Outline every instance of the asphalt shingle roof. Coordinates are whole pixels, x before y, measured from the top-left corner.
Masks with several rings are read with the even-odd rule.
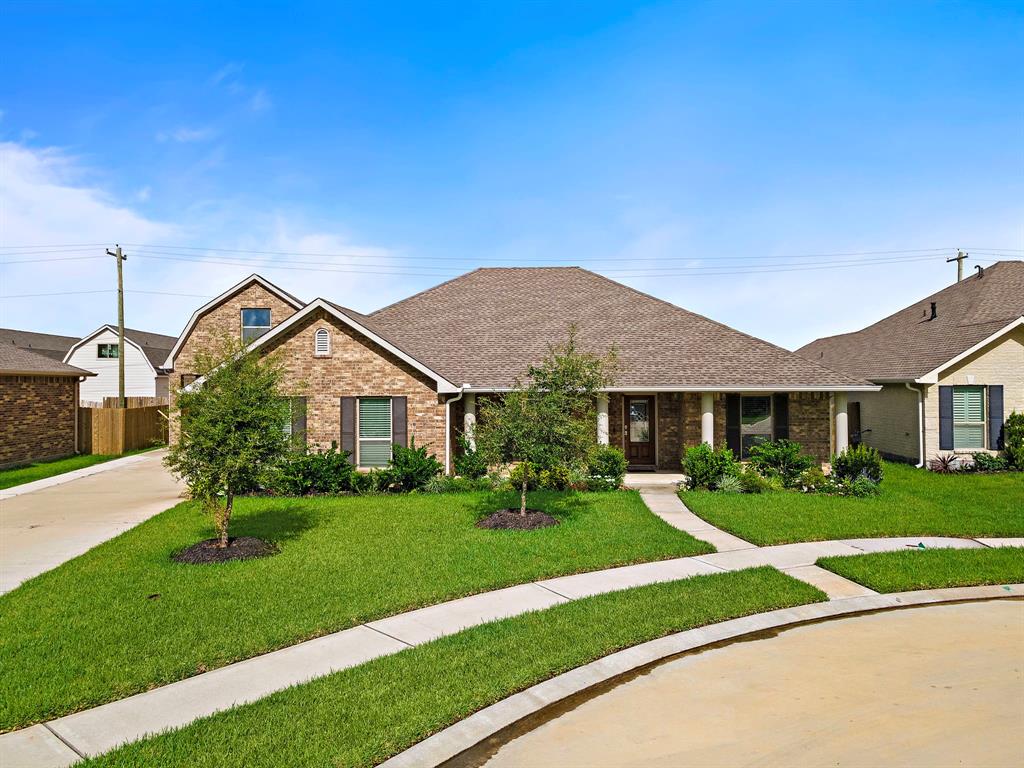
[[[508,388],[545,354],[550,344],[565,340],[571,325],[576,325],[580,347],[600,354],[614,346],[620,362],[616,386],[644,388],[669,387],[760,388],[865,386],[867,382],[819,365],[791,352],[576,266],[535,268],[481,268],[369,314],[367,326],[458,386],[466,382],[475,388]]]
[[[80,340],[80,337],[66,336],[3,328],[0,332],[0,344],[27,349],[51,359],[62,361],[69,349]]]
[[[912,380],[920,377],[979,343],[1024,314],[1024,261],[1001,261],[969,277],[917,302],[857,332],[818,339],[796,351],[812,361],[851,375],[873,380]],[[936,317],[929,320],[932,301],[936,303]]]
[[[95,374],[53,359],[37,352],[17,347],[10,343],[0,344],[0,374],[11,375],[19,374],[24,375],[90,376]]]

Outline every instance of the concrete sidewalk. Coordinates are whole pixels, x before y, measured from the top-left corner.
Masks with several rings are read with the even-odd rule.
[[[75,557],[179,502],[183,486],[176,482],[161,464],[166,451],[160,450],[110,462],[110,467],[100,464],[75,479],[57,482],[47,478],[43,487],[27,491],[19,486],[9,490],[18,492],[0,500],[0,593],[12,590],[20,583]]]

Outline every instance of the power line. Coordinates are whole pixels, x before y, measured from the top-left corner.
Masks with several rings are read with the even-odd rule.
[[[102,289],[98,290],[72,291],[47,293],[25,294],[6,295],[0,296],[0,299],[29,298],[92,294],[111,293],[115,293],[117,289]],[[213,297],[209,295],[141,290],[140,290],[126,289],[125,293],[168,296],[198,298],[203,298],[208,299]]]

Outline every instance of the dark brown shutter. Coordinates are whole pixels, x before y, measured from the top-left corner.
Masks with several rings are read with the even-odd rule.
[[[741,455],[741,437],[740,433],[741,411],[741,399],[739,394],[726,394],[726,444],[738,459]]]
[[[953,386],[939,386],[939,450],[953,450],[954,446],[953,411]]]
[[[789,397],[788,393],[781,393],[773,395],[773,417],[774,439],[789,439]]]
[[[392,442],[403,447],[408,447],[407,428],[407,397],[391,397],[392,407]]]
[[[301,450],[306,448],[307,444],[307,397],[293,397],[291,400],[291,411],[292,415],[291,424],[291,438],[293,450]]]
[[[988,390],[988,416],[989,438],[989,448],[993,450],[1003,450],[1003,385],[989,385]]]
[[[356,465],[356,437],[355,433],[356,423],[356,397],[341,397],[341,450],[349,452],[348,459],[350,464]]]

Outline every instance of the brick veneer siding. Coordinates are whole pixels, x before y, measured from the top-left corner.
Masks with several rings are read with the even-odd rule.
[[[682,447],[683,413],[683,394],[676,392],[657,394],[657,465],[658,469],[679,470]]]
[[[798,393],[789,393],[789,425],[790,439],[801,444],[805,452],[822,461],[828,461],[832,450],[831,412],[830,395],[826,393],[810,392],[800,392]]]
[[[39,460],[56,458],[76,453],[75,424],[77,416],[76,378],[47,376],[0,376],[0,468]]]
[[[266,346],[266,352],[279,355],[284,368],[281,388],[282,394],[307,397],[307,442],[309,446],[328,447],[334,442],[340,445],[341,433],[340,398],[344,396],[405,396],[407,400],[407,427],[410,438],[415,437],[417,447],[426,445],[443,463],[445,448],[445,406],[432,380],[328,314],[320,311]],[[330,331],[331,353],[329,357],[314,357],[314,334],[321,327]]]

